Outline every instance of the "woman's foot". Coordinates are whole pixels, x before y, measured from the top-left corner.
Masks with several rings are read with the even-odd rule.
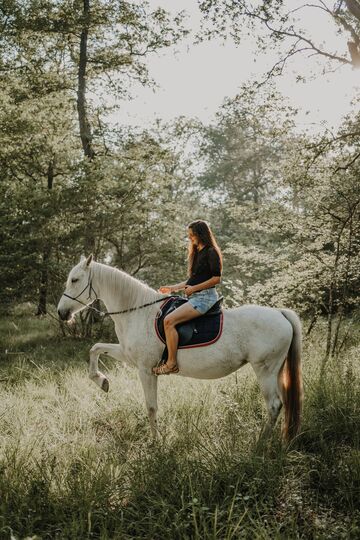
[[[163,365],[156,367],[152,368],[154,369],[152,370],[155,375],[162,375],[175,374],[179,372],[179,368],[178,368],[177,364],[175,364],[172,366],[168,366],[167,364],[163,364]]]

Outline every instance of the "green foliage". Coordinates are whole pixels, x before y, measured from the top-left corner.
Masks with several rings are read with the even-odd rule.
[[[286,65],[296,56],[302,55],[305,59],[304,65],[313,57],[322,60],[325,69],[333,69],[345,65],[351,65],[355,68],[359,68],[360,64],[359,38],[360,32],[360,9],[357,1],[348,0],[336,2],[317,0],[311,3],[300,2],[295,9],[290,9],[285,0],[269,0],[265,2],[255,2],[251,0],[200,0],[199,5],[204,17],[202,29],[197,39],[208,39],[213,36],[234,40],[235,44],[240,44],[245,36],[256,39],[257,55],[266,52],[271,48],[276,50],[277,60],[261,82],[265,82],[270,78],[283,75]],[[339,46],[337,42],[328,38],[322,42],[317,32],[312,32],[307,22],[313,16],[322,17],[320,24],[328,29],[325,36],[341,36],[343,40],[343,46]],[[296,77],[297,82],[304,79],[303,73],[298,73]],[[319,61],[314,66],[314,70],[319,70]]]
[[[1,232],[4,251],[1,256],[3,282],[6,286],[2,293],[3,301],[9,300],[34,299],[37,293],[37,285],[42,266],[42,254],[45,247],[50,245],[52,254],[49,268],[51,289],[55,289],[59,293],[68,270],[83,252],[93,252],[98,259],[105,258],[133,275],[137,275],[151,284],[159,286],[161,281],[168,281],[170,275],[176,276],[182,271],[183,278],[185,271],[185,224],[190,221],[196,201],[195,197],[188,203],[183,190],[184,182],[181,176],[175,176],[168,171],[176,164],[176,158],[153,139],[145,134],[137,139],[128,141],[110,156],[100,157],[93,163],[79,161],[76,171],[63,180],[59,179],[50,191],[44,182],[33,185],[28,180],[19,185],[8,181],[2,184],[3,196],[1,204],[9,217]],[[166,265],[159,265],[159,260],[165,261]]]
[[[203,143],[200,150],[205,162],[205,170],[199,179],[201,185],[212,190],[214,201],[217,196],[220,200],[236,204],[251,202],[256,208],[267,198],[274,196],[275,180],[280,168],[279,164],[286,156],[286,151],[291,142],[291,136],[290,131],[293,126],[293,118],[294,112],[284,102],[283,97],[274,91],[268,90],[266,97],[258,92],[253,88],[244,86],[235,98],[227,99],[217,114],[215,123],[205,128],[203,134]]]
[[[0,301],[4,304],[39,297],[38,313],[44,313],[49,295],[53,290],[53,302],[60,290],[67,271],[82,251],[112,260],[115,251],[114,260],[132,274],[144,269],[146,277],[152,275],[156,250],[154,246],[157,235],[176,236],[160,223],[160,206],[166,202],[172,203],[169,185],[181,182],[165,170],[173,158],[156,141],[145,135],[133,140],[108,129],[102,118],[108,107],[94,106],[85,94],[82,98],[84,124],[95,125],[91,149],[96,156],[96,162],[90,163],[83,156],[77,129],[77,109],[80,104],[78,81],[81,36],[87,31],[87,46],[85,64],[87,85],[100,103],[104,90],[122,97],[128,96],[130,80],[152,85],[144,59],[148,54],[173,44],[186,34],[181,13],[172,18],[164,9],[150,10],[148,3],[90,1],[86,11],[83,2],[62,1],[51,5],[30,0],[26,2],[7,2],[1,8],[0,72],[2,109],[0,114],[1,214],[1,238],[4,248],[0,256],[0,277],[3,284]],[[185,225],[177,219],[178,208],[174,202],[170,214],[179,230]]]
[[[359,300],[359,257],[360,237],[357,135],[356,128],[359,120],[357,116],[346,119],[337,134],[326,133],[312,138],[292,132],[294,115],[274,92],[260,96],[246,87],[243,93],[226,103],[219,112],[216,123],[203,131],[204,141],[202,145],[203,169],[198,178],[200,191],[208,197],[225,257],[225,289],[229,297],[228,304],[237,304],[247,302],[290,307],[312,318],[311,329],[320,314],[328,317],[328,332],[326,344],[326,357],[339,351],[347,338],[348,328],[344,330],[345,318],[355,313]]]
[[[278,233],[261,227],[259,220],[262,214],[278,197],[281,192],[284,166],[287,162],[294,139],[292,132],[294,111],[289,108],[282,98],[270,87],[265,96],[256,92],[253,88],[244,86],[239,94],[231,100],[227,100],[219,111],[214,124],[203,129],[203,140],[199,151],[203,161],[203,169],[198,177],[199,190],[210,200],[212,222],[218,234],[225,258],[224,288],[229,298],[228,303],[242,303],[248,299],[249,287],[263,282],[273,276],[268,261],[280,241]]]
[[[24,97],[28,97],[30,93],[41,94],[58,91],[64,87],[70,89],[75,83],[79,59],[79,37],[85,25],[89,28],[88,60],[90,67],[87,77],[98,85],[100,76],[102,84],[119,95],[124,95],[128,89],[123,77],[118,76],[124,75],[148,85],[150,80],[144,58],[147,54],[172,45],[188,32],[183,25],[184,14],[180,13],[173,18],[163,9],[159,8],[151,11],[146,2],[124,2],[97,0],[89,1],[89,16],[84,21],[84,3],[78,0],[72,2],[65,0],[54,3],[40,3],[35,0],[20,2],[15,0],[4,4],[0,16],[3,32],[0,48],[2,60],[2,72],[14,73],[17,68],[24,78],[19,89]]]

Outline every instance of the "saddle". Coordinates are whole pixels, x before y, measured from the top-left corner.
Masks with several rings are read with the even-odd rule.
[[[175,327],[179,336],[178,349],[206,346],[216,342],[221,336],[223,324],[223,314],[221,305],[223,298],[222,296],[205,314],[195,319],[181,323]],[[188,301],[186,298],[176,296],[168,299],[161,305],[160,310],[155,320],[155,330],[160,340],[166,345],[160,363],[165,363],[168,357],[164,327],[164,317]]]

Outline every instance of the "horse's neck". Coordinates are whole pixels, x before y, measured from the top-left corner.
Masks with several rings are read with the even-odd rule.
[[[114,268],[98,263],[93,263],[93,285],[96,292],[99,297],[104,303],[109,312],[126,310],[154,300],[160,297],[159,293],[127,274]]]

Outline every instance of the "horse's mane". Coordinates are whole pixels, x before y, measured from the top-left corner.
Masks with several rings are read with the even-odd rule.
[[[109,292],[113,298],[119,297],[119,302],[121,300],[121,309],[127,309],[155,299],[160,294],[143,282],[116,268],[97,262],[92,262],[92,269],[97,278],[101,281],[103,287],[107,287],[107,292]]]

